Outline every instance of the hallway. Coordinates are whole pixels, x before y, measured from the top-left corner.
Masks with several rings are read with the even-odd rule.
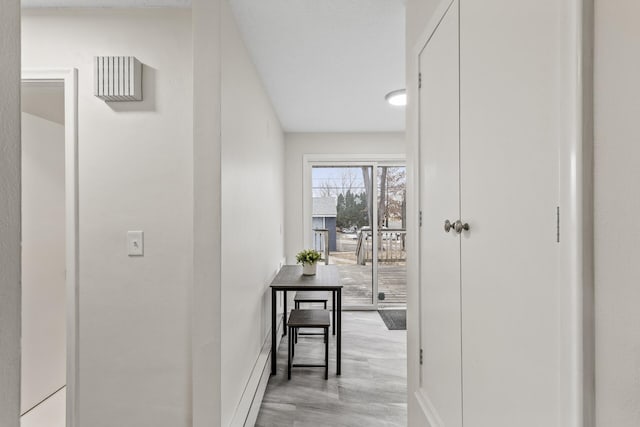
[[[287,381],[287,337],[283,339],[279,348],[277,375],[270,378],[257,421],[255,425],[259,427],[346,426],[395,426],[406,425],[407,410],[406,399],[406,331],[389,331],[376,311],[343,311],[343,335],[342,376],[335,377],[335,353],[333,336],[331,341],[329,379],[324,381],[321,369],[297,368],[292,371],[292,379]],[[319,337],[300,337],[296,350],[296,363],[312,363],[323,356],[323,347]],[[303,355],[311,355],[315,359],[303,362]]]

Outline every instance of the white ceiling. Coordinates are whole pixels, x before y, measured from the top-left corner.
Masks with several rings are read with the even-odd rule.
[[[229,0],[248,48],[286,132],[358,132],[403,131],[405,126],[404,108],[390,106],[384,99],[385,93],[405,87],[404,16],[404,0]],[[191,0],[22,0],[23,7],[190,7]]]
[[[404,108],[390,106],[384,99],[385,94],[393,90],[405,87],[404,64],[404,0],[231,0],[231,4],[246,42],[285,130],[303,132],[404,131]]]

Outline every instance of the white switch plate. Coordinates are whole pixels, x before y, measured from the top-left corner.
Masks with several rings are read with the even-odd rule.
[[[144,256],[144,242],[143,235],[144,235],[143,231],[127,231],[127,240],[128,256]]]

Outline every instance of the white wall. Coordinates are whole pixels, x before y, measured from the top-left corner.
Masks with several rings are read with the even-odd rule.
[[[62,85],[22,84],[22,347],[21,414],[30,409],[66,384],[65,236],[65,146],[64,123],[64,89]]]
[[[193,263],[192,314],[192,407],[193,427],[219,426],[221,414],[221,253],[221,193],[220,82],[221,63],[220,56],[220,10],[221,0],[192,0],[193,73],[193,219]]]
[[[259,377],[266,362],[265,358],[260,358],[262,346],[270,335],[271,325],[271,303],[269,284],[277,271],[284,252],[283,222],[284,192],[284,138],[279,121],[243,42],[227,1],[222,1],[222,302],[222,425],[227,426],[232,420],[243,422],[247,412],[242,409],[234,416],[244,390],[253,374]],[[255,390],[247,389],[249,400]]]
[[[424,0],[416,1],[410,0],[406,2],[406,42],[407,54],[411,53],[415,44],[419,40],[425,25],[433,15],[438,6],[447,0]],[[406,55],[406,61],[413,61],[412,55]],[[412,79],[406,81],[413,81],[416,76],[408,76]],[[408,68],[407,73],[411,72]]]
[[[126,10],[102,9],[25,11],[23,19],[23,68],[78,68],[79,194],[79,426],[181,427],[191,425],[191,325],[189,291],[192,278],[193,218],[193,157],[191,15],[190,10]],[[143,63],[143,102],[106,103],[93,96],[93,72],[92,59],[94,55],[134,55]],[[126,230],[145,230],[145,256],[136,258],[126,256]]]
[[[305,247],[303,220],[303,159],[305,154],[348,155],[360,155],[366,160],[368,155],[388,154],[392,155],[405,154],[405,138],[403,133],[287,133],[285,137],[286,157],[285,192],[286,196],[285,205],[285,250],[288,263],[295,263],[295,254]]]
[[[640,224],[638,220],[640,213],[640,200],[638,186],[640,182],[640,129],[637,124],[640,113],[640,82],[638,78],[640,67],[640,51],[637,44],[640,39],[640,3],[634,0],[595,0],[595,184],[595,256],[596,302],[596,417],[598,427],[634,427],[640,425],[640,312],[638,308],[640,300]]]
[[[66,427],[67,425],[65,421],[66,417],[66,389],[63,389],[58,392],[39,405],[33,410],[21,417],[20,427]]]
[[[17,427],[19,423],[20,395],[20,101],[19,97],[20,77],[20,5],[18,0],[3,1],[0,11],[0,76],[0,254],[0,326],[0,391],[0,424],[4,427]]]

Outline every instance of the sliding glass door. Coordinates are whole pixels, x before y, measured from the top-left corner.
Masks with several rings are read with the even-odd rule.
[[[336,163],[316,162],[311,164],[311,205],[309,234],[312,247],[323,253],[323,262],[338,265],[343,283],[343,302],[345,307],[371,309],[382,307],[406,305],[406,286],[405,217],[406,175],[404,165],[370,162]]]
[[[391,166],[383,165],[377,167],[377,256],[378,306],[385,307],[406,306],[406,166]]]

